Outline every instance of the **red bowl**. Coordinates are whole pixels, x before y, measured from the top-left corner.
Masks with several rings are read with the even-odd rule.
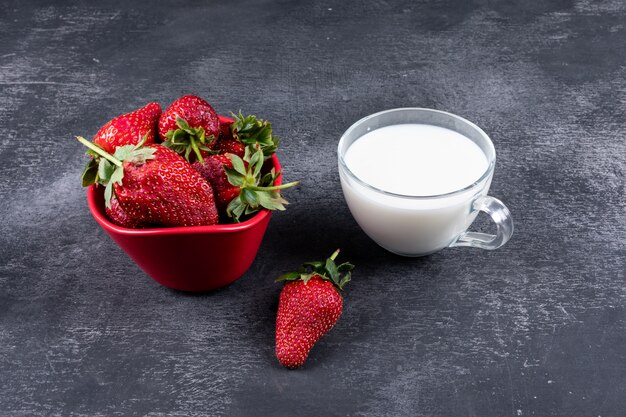
[[[194,292],[208,291],[228,285],[242,276],[249,268],[256,256],[271,216],[271,210],[262,210],[249,220],[236,224],[204,226],[139,229],[131,229],[118,226],[109,221],[105,213],[103,192],[105,187],[92,185],[87,192],[89,208],[94,218],[116,243],[151,277],[160,284],[178,290]],[[281,169],[278,159],[274,154],[271,160],[277,172]],[[274,184],[278,185],[282,184],[280,175]]]

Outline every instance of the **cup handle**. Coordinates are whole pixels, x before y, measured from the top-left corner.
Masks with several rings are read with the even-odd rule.
[[[497,231],[495,235],[477,232],[463,232],[456,241],[450,245],[451,247],[460,246],[473,247],[490,250],[496,249],[504,245],[510,238],[514,229],[513,220],[510,212],[506,206],[499,200],[490,196],[480,196],[472,203],[472,211],[482,211],[489,215],[497,227]]]

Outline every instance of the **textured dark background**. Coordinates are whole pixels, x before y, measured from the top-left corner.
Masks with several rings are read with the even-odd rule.
[[[203,416],[222,415],[481,416],[626,416],[626,198],[623,191],[626,162],[626,3],[622,0],[537,0],[352,1],[249,1],[77,2],[0,1],[0,416]],[[90,214],[78,179],[86,157],[73,135],[92,136],[106,120],[157,99],[164,107],[180,95],[192,92],[207,98],[222,115],[239,109],[271,120],[283,141],[279,154],[287,181],[301,179],[301,186],[284,193],[293,204],[273,217],[255,263],[239,281],[224,289],[200,296],[171,291],[153,282],[99,228]],[[492,136],[499,157],[491,194],[508,203],[517,224],[514,238],[500,250],[449,249],[422,259],[406,259],[384,252],[359,230],[343,201],[336,168],[336,147],[340,134],[354,121],[376,111],[405,105],[443,109],[473,120]],[[326,257],[338,246],[357,267],[339,324],[316,346],[302,370],[286,371],[275,360],[273,349],[275,311],[280,288],[272,279],[306,260]]]

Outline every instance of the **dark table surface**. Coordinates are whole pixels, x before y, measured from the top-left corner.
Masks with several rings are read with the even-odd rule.
[[[626,167],[626,5],[623,1],[551,0],[535,1],[425,0],[360,2],[326,1],[145,2],[0,2],[0,416],[210,416],[214,415],[487,416],[626,416],[626,199],[623,187]],[[156,99],[165,106],[183,93],[201,94],[222,114],[240,110],[270,119],[283,140],[279,154],[287,180],[301,180],[300,187],[284,192],[291,203],[287,211],[274,215],[254,264],[240,280],[219,291],[198,295],[176,292],[154,283],[98,226],[90,215],[79,177],[86,158],[74,135],[92,136],[108,119]],[[378,247],[361,232],[343,201],[336,165],[336,147],[340,134],[357,119],[380,110],[409,105],[447,110],[476,122],[492,137],[499,156],[491,194],[508,203],[517,228],[511,241],[496,252],[459,248],[416,259],[397,257]],[[293,372],[280,367],[274,355],[274,323],[280,287],[272,279],[305,261],[328,256],[337,246],[357,266],[339,323],[313,350],[304,368]],[[477,228],[490,229],[482,219]]]

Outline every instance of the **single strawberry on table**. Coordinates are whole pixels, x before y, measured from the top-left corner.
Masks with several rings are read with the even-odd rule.
[[[210,154],[210,150],[214,147],[220,132],[220,120],[212,106],[206,100],[194,95],[186,95],[176,100],[164,111],[159,119],[158,126],[159,135],[165,146],[169,147],[185,157],[188,161],[196,158],[201,161],[206,156]]]
[[[351,279],[351,272],[354,266],[347,262],[337,266],[334,261],[339,253],[338,249],[325,262],[308,262],[302,265],[298,271],[285,274],[279,277],[276,281],[286,281],[280,295],[276,323],[276,355],[280,363],[287,368],[297,368],[303,365],[315,343],[335,325],[343,311],[343,298],[340,292]]]
[[[122,226],[134,225],[138,227],[159,226],[171,227],[176,226],[212,225],[218,223],[218,215],[211,186],[177,153],[159,144],[140,144],[118,147],[113,155],[81,137],[76,137],[80,142],[101,157],[98,167],[98,183],[105,186],[105,204],[112,221],[122,222]]]
[[[203,161],[195,161],[192,166],[213,188],[215,195],[217,207],[235,222],[241,221],[243,217],[257,212],[262,209],[275,210],[285,210],[284,204],[288,202],[280,195],[280,190],[297,185],[298,181],[280,185],[273,185],[279,174],[272,168],[270,172],[263,174],[264,158],[260,145],[247,147],[243,158],[233,154],[208,155]]]
[[[129,113],[118,116],[108,122],[98,130],[92,141],[94,143],[108,153],[113,154],[119,146],[134,145],[143,140],[145,144],[154,143],[158,136],[158,121],[161,114],[161,107],[157,102],[152,102],[139,109]],[[93,180],[97,175],[97,170],[100,156],[96,153],[92,151],[88,151],[92,158],[85,168],[83,175],[83,186]]]

